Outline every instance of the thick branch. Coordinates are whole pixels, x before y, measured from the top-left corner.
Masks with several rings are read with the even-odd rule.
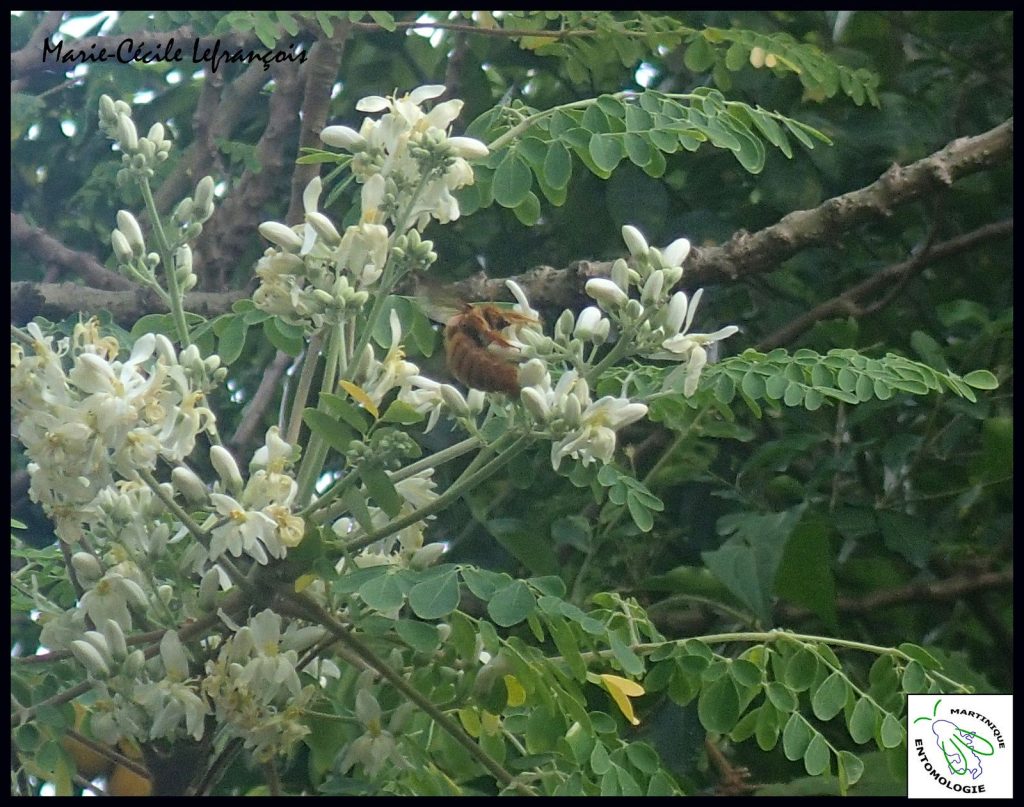
[[[15,324],[24,324],[37,315],[56,322],[75,312],[97,312],[105,309],[119,325],[129,328],[144,314],[163,312],[167,308],[153,291],[141,288],[123,291],[103,290],[72,283],[40,283],[19,281],[11,283],[11,321]],[[186,295],[184,307],[187,311],[209,317],[228,312],[233,303],[248,296],[244,289],[218,293],[191,292]]]
[[[80,277],[97,289],[131,289],[134,283],[108,269],[100,263],[90,254],[73,250],[46,233],[43,229],[33,226],[21,214],[11,211],[11,237],[13,244],[35,256],[44,266],[53,265],[75,277]]]
[[[855,286],[828,300],[764,338],[757,345],[758,350],[767,351],[774,347],[787,344],[821,320],[838,316],[852,316],[856,317],[875,312],[894,298],[889,294],[869,305],[865,302],[869,296],[889,287],[896,287],[932,263],[973,248],[986,240],[1010,236],[1013,231],[1013,219],[1008,219],[981,227],[973,231],[941,243],[901,263],[888,266]]]
[[[311,48],[306,69],[305,84],[301,110],[301,129],[299,139],[299,149],[320,146],[319,135],[326,123],[332,90],[346,48],[348,23],[342,25],[338,36],[330,41],[318,41]],[[291,199],[285,221],[291,225],[301,220],[302,196],[307,184],[319,173],[320,165],[316,164],[295,165],[291,182]]]
[[[955,139],[939,151],[905,167],[894,165],[871,185],[828,200],[814,209],[789,213],[777,223],[754,234],[739,232],[723,246],[695,250],[687,269],[688,282],[698,284],[734,280],[743,275],[769,271],[783,260],[808,247],[833,243],[844,232],[868,220],[891,215],[892,209],[945,189],[964,176],[998,165],[1010,159],[1013,152],[1013,118],[978,136]]]

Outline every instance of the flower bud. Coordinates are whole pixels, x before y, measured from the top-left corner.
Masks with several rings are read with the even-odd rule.
[[[626,225],[622,227],[622,237],[631,255],[639,257],[646,257],[649,251],[649,247],[643,235],[637,228],[630,225]]]
[[[201,580],[198,592],[198,604],[200,609],[206,612],[212,612],[216,604],[216,596],[219,590],[219,573],[216,567],[208,570],[204,575]]]
[[[442,399],[447,407],[453,411],[457,415],[465,417],[470,415],[469,407],[466,401],[458,390],[452,386],[447,384],[442,384],[439,389]]]
[[[214,179],[210,176],[204,176],[197,184],[193,198],[198,218],[205,221],[212,212],[214,190],[215,186]]]
[[[477,160],[485,158],[489,155],[489,149],[485,144],[478,140],[468,137],[452,137],[448,139],[448,145],[453,148],[458,156],[468,160]]]
[[[528,386],[524,386],[521,391],[521,399],[528,410],[536,417],[538,421],[545,422],[550,415],[550,408],[544,396],[539,393],[534,387]]]
[[[100,563],[95,556],[87,552],[81,551],[73,554],[71,558],[71,563],[81,582],[91,582],[99,579],[102,575],[102,568]]]
[[[122,264],[128,264],[133,260],[134,254],[124,234],[119,230],[113,230],[111,233],[111,244],[116,258]]]
[[[117,132],[117,139],[121,146],[122,150],[128,153],[135,152],[138,147],[138,137],[136,128],[133,122],[129,116],[123,114],[118,117]]]
[[[556,340],[564,339],[572,332],[574,320],[572,311],[567,309],[559,317],[556,321],[554,328],[554,335]]]
[[[644,311],[643,305],[637,300],[633,299],[629,299],[625,307],[624,316],[635,321],[640,319],[643,315]]]
[[[691,244],[689,240],[685,238],[680,238],[675,240],[662,251],[663,262],[666,267],[676,267],[681,266],[689,254],[691,249]]]
[[[547,376],[547,368],[542,360],[534,358],[521,365],[519,371],[519,381],[522,386],[536,386],[542,384]]]
[[[175,262],[176,270],[182,274],[182,280],[191,273],[193,263],[192,250],[186,243],[177,249],[175,253]]]
[[[316,211],[312,211],[305,214],[306,221],[327,244],[332,247],[337,245],[341,242],[341,237],[334,225],[325,215]]]
[[[176,207],[172,215],[175,222],[182,225],[191,220],[193,215],[195,204],[192,198],[186,196]]]
[[[596,307],[592,306],[588,306],[581,311],[577,319],[573,335],[578,338],[583,339],[587,339],[591,338],[602,319],[601,311]]]
[[[664,272],[659,270],[652,271],[644,285],[641,294],[641,302],[648,305],[656,302],[660,297],[665,279]]]
[[[625,292],[613,281],[602,278],[594,278],[587,281],[585,288],[587,294],[596,300],[614,308],[620,307],[627,303],[628,298]]]
[[[106,619],[102,626],[103,634],[112,659],[116,661],[122,661],[127,657],[128,653],[125,636],[119,624],[115,621],[111,619]]]
[[[303,240],[292,229],[281,223],[272,221],[268,221],[259,225],[258,230],[264,238],[279,246],[287,251],[296,252],[303,247]]]
[[[431,543],[416,550],[413,554],[410,560],[410,568],[417,570],[424,569],[434,564],[444,553],[446,549],[444,543]]]
[[[174,489],[192,504],[201,504],[207,500],[208,494],[205,484],[190,468],[179,466],[172,469],[171,476]]]
[[[215,445],[210,448],[211,463],[223,482],[232,489],[239,490],[243,487],[243,481],[236,463],[229,451],[222,446]]]
[[[685,320],[688,308],[688,299],[685,292],[679,291],[672,295],[668,305],[665,325],[666,331],[671,337],[678,334]]]
[[[570,428],[575,427],[579,423],[582,412],[582,408],[579,399],[574,395],[568,395],[565,400],[562,407],[562,414],[566,423]]]
[[[169,605],[173,597],[173,588],[167,584],[163,584],[157,587],[157,594],[159,598],[164,605]]]
[[[108,677],[110,673],[109,666],[99,651],[89,642],[81,640],[73,640],[70,646],[71,653],[90,673],[98,677]]]
[[[360,151],[366,148],[367,142],[360,134],[350,127],[339,125],[324,127],[320,134],[320,138],[326,145],[347,150],[351,152]]]
[[[630,274],[627,262],[623,258],[618,258],[613,263],[610,274],[612,280],[618,287],[624,291],[628,291],[630,279]]]
[[[164,138],[165,129],[162,123],[157,122],[152,125],[148,132],[146,137],[156,145],[160,145]]]
[[[119,210],[116,216],[118,228],[123,234],[132,250],[134,255],[141,256],[145,251],[145,244],[140,226],[134,216],[128,210]]]

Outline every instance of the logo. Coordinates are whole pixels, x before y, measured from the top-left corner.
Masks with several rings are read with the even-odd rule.
[[[908,796],[912,798],[1003,798],[1012,796],[1012,695],[908,695]]]

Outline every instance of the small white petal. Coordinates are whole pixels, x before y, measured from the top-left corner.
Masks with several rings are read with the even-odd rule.
[[[424,101],[439,97],[445,93],[446,89],[444,85],[424,85],[415,89],[409,93],[408,98],[413,104],[419,105]]]
[[[379,112],[389,108],[390,104],[388,99],[380,96],[368,96],[356,102],[356,110],[366,112]]]

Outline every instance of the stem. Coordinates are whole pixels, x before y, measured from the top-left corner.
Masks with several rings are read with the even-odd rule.
[[[349,541],[345,546],[345,551],[353,552],[388,537],[429,516],[444,509],[468,490],[484,481],[509,462],[528,446],[530,438],[524,435],[511,444],[506,451],[478,468],[474,468],[481,456],[485,456],[486,448],[466,470],[461,477],[431,503],[401,518],[395,520],[376,531]],[[493,452],[501,442],[500,438]]]
[[[392,669],[346,626],[342,624],[323,608],[305,595],[292,592],[285,589],[283,596],[303,611],[307,617],[327,628],[338,640],[378,673],[405,697],[421,709],[486,768],[497,780],[507,787],[512,786],[521,795],[537,795],[533,789],[515,781],[512,775],[503,766],[487,753],[463,730],[461,726],[416,689],[402,676]]]
[[[322,335],[319,331],[311,337],[301,369],[284,439],[288,443],[293,445],[297,442],[302,422],[301,415],[307,401],[313,378],[318,361],[322,342]]]
[[[329,447],[320,434],[311,430],[310,441],[302,460],[296,480],[298,488],[295,502],[300,507],[307,503],[311,498],[318,475],[322,469]],[[337,326],[330,335],[321,388],[321,392],[332,392],[334,388],[339,352],[341,348],[341,326]]]
[[[153,228],[153,233],[156,238],[158,248],[165,270],[168,291],[169,303],[181,345],[185,348],[191,344],[186,321],[184,316],[183,297],[175,272],[176,268],[167,238],[162,226],[159,214],[147,179],[143,177],[138,181]]]

